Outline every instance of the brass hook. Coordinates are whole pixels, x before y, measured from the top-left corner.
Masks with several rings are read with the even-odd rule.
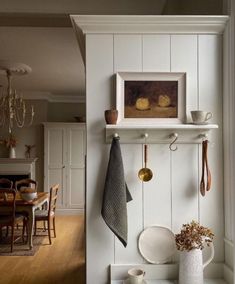
[[[177,140],[178,140],[178,134],[176,133],[172,133],[170,136],[171,139],[172,137],[172,142],[170,143],[169,148],[171,151],[175,151],[179,148],[175,145],[174,149],[173,147],[172,147]]]

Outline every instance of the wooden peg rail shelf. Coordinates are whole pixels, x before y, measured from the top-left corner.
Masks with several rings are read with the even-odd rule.
[[[141,144],[146,142],[150,144],[166,144],[171,143],[172,139],[177,136],[177,140],[176,143],[186,144],[201,143],[203,139],[209,139],[209,135],[210,131],[214,129],[218,129],[218,125],[216,124],[197,125],[191,124],[179,124],[171,125],[167,124],[151,125],[147,126],[139,125],[123,125],[117,124],[115,125],[106,125],[106,143],[110,143],[113,137],[120,137],[120,143]]]

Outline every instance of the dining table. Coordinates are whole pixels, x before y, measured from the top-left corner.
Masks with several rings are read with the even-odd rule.
[[[28,231],[27,229],[28,235],[28,240],[29,248],[32,249],[33,247],[33,234],[34,228],[35,210],[41,208],[44,204],[48,205],[49,199],[49,193],[47,192],[37,192],[37,197],[31,201],[26,201],[21,198],[20,193],[17,192],[16,197],[15,203],[16,207],[15,211],[18,212],[23,212],[27,214],[28,218]],[[4,207],[6,207],[6,201],[0,200],[0,206],[2,211]],[[5,206],[1,207],[1,204],[2,206],[4,201],[4,205]]]

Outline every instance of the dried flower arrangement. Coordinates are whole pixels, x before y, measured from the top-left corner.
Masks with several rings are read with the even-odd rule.
[[[212,242],[214,235],[211,230],[205,227],[201,226],[198,222],[194,221],[190,222],[192,223],[183,224],[182,228],[180,233],[175,235],[176,246],[178,250],[183,251],[189,251],[195,249],[201,249],[201,251],[204,247],[204,242],[208,247],[211,242]]]
[[[0,144],[2,144],[6,146],[8,148],[12,147],[16,147],[17,141],[15,137],[14,137],[11,133],[7,139],[4,139],[0,140]]]

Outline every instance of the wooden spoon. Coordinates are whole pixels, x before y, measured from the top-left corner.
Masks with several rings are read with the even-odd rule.
[[[204,159],[205,155],[205,149],[204,140],[202,143],[202,173],[200,185],[200,192],[202,196],[205,196],[206,189],[205,188],[204,171],[205,169]]]
[[[211,187],[211,174],[208,163],[208,154],[207,156],[208,150],[208,140],[206,140],[204,144],[205,144],[205,162],[207,177],[207,182],[206,191],[209,191]]]

